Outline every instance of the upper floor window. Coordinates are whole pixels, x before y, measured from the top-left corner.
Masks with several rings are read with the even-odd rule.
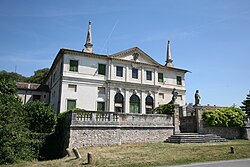
[[[176,77],[177,81],[177,85],[182,85],[182,77],[180,76],[178,76]]]
[[[152,80],[152,71],[146,71],[146,79],[148,80]]]
[[[138,79],[138,69],[134,68],[132,68],[132,78]]]
[[[69,71],[78,72],[78,60],[70,60],[70,66]]]
[[[119,66],[116,66],[116,76],[123,77],[123,67]]]
[[[69,84],[68,87],[69,90],[75,92],[77,92],[77,85]]]
[[[163,73],[158,73],[158,82],[163,82]]]
[[[98,74],[102,75],[106,75],[106,64],[98,64]]]
[[[98,94],[105,94],[105,87],[98,87]]]

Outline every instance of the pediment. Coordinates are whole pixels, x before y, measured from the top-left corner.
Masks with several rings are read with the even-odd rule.
[[[159,65],[159,63],[157,62],[144,52],[140,49],[136,47],[134,48],[133,48],[120,52],[111,55],[111,58],[120,59],[129,61],[142,63],[146,64],[155,65]]]

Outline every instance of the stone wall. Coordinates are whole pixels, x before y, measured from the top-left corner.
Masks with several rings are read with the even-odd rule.
[[[241,128],[237,127],[215,127],[203,125],[203,129],[202,133],[209,134],[215,134],[227,139],[240,139],[241,137]]]
[[[243,130],[242,137],[244,139],[250,140],[250,116],[247,116],[245,122],[245,127],[244,125],[242,132]]]
[[[145,114],[130,114],[107,112],[76,111],[73,111],[68,114],[72,117],[70,128],[69,144],[69,148],[89,146],[100,146],[119,145],[125,143],[135,143],[158,142],[162,142],[172,135],[174,130],[173,121],[173,117],[169,115]]]

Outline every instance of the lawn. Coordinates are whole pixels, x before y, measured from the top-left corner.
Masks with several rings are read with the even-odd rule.
[[[195,144],[182,144],[160,143],[136,144],[124,144],[120,146],[98,147],[88,147],[80,149],[79,150],[83,158],[81,159],[75,159],[75,157],[67,157],[60,159],[56,160],[39,162],[37,161],[27,162],[23,162],[18,164],[10,165],[14,167],[25,166],[37,167],[44,166],[64,167],[69,166],[92,166],[86,164],[87,160],[87,153],[90,152],[93,154],[94,162],[93,166],[125,166],[129,167],[136,166],[153,166],[172,165],[211,161],[226,160],[239,159],[246,158],[250,158],[250,141],[244,140],[234,140],[229,142],[221,143]],[[230,148],[232,145],[235,149],[235,154],[230,153]]]

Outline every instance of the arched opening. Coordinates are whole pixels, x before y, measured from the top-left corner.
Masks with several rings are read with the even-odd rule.
[[[124,99],[122,94],[121,93],[117,93],[115,96],[114,100],[115,102],[115,112],[120,112],[120,113],[124,112],[123,109],[123,100],[124,102],[123,98]]]
[[[145,102],[146,114],[152,114],[153,106],[153,98],[151,96],[147,96]]]
[[[136,95],[135,94],[131,96],[130,99],[130,113],[140,113],[140,98]]]

